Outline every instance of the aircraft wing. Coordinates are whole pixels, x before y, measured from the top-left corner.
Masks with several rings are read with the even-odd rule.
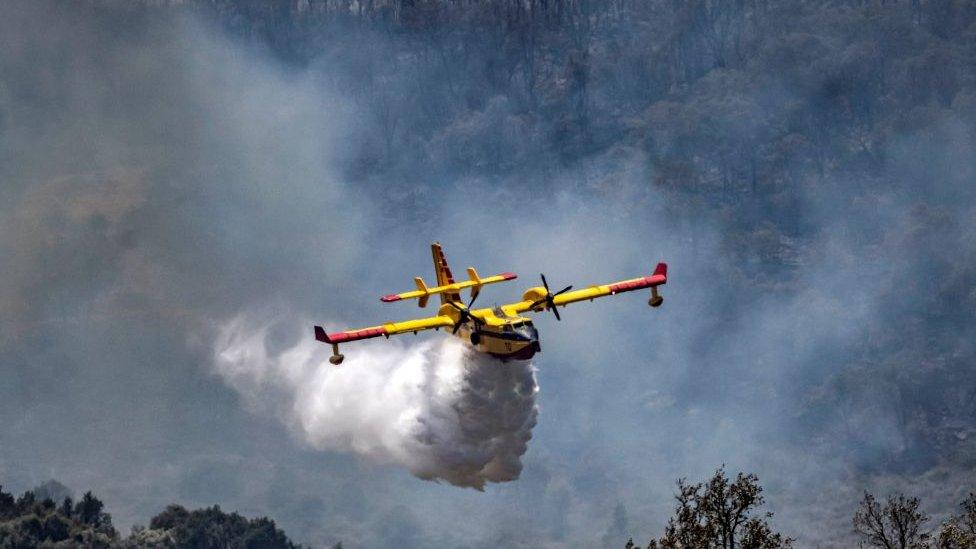
[[[553,303],[557,306],[563,306],[580,301],[588,300],[646,288],[652,288],[653,296],[657,298],[656,287],[667,283],[667,264],[659,263],[651,275],[617,282],[604,285],[596,285],[577,290],[560,293],[553,297]],[[541,286],[528,289],[523,296],[523,301],[503,306],[502,309],[508,314],[517,314],[531,310],[540,311],[546,309],[546,304],[538,302],[546,297],[546,289]]]
[[[409,332],[418,332],[424,330],[454,326],[454,320],[448,316],[443,315],[398,322],[386,323],[381,325],[354,330],[343,331],[327,334],[321,326],[314,326],[316,339],[325,343],[334,344],[383,336],[387,337],[398,334]]]

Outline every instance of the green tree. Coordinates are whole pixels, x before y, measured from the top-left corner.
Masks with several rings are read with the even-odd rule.
[[[762,489],[755,475],[739,473],[733,481],[727,477],[724,468],[720,468],[707,483],[688,484],[684,478],[678,481],[677,503],[674,514],[666,526],[664,535],[658,540],[650,540],[647,549],[775,549],[792,547],[793,540],[773,531],[767,521],[774,515],[770,512],[755,516],[756,510],[764,504]],[[627,549],[640,549],[631,540],[626,545]]]
[[[270,518],[248,519],[236,513],[225,513],[218,506],[191,511],[177,505],[172,505],[151,520],[150,528],[134,527],[131,535],[124,539],[120,538],[112,525],[112,518],[104,509],[104,503],[89,491],[76,503],[67,495],[59,506],[52,499],[49,491],[40,502],[34,491],[27,491],[18,498],[4,491],[0,485],[0,549],[44,547],[72,547],[128,549],[164,548],[171,549],[299,549]],[[62,494],[71,492],[59,483],[51,481],[47,486]]]
[[[970,493],[967,499],[960,504],[964,512],[960,515],[952,517],[943,524],[937,543],[938,549],[968,549],[976,546],[976,494]]]
[[[40,502],[34,491],[28,491],[15,500],[12,495],[0,491],[0,548],[24,548],[41,546],[106,548],[117,546],[118,536],[111,523],[111,517],[102,511],[103,504],[90,493],[76,506],[72,506],[71,499],[67,497],[61,507],[57,506],[48,492]]]
[[[16,515],[16,509],[15,500],[12,494],[4,492],[1,484],[0,487],[0,521]]]
[[[85,493],[81,500],[75,506],[74,514],[81,523],[97,527],[107,523],[111,525],[111,520],[110,516],[103,512],[104,504],[89,491]]]
[[[58,509],[58,513],[65,517],[70,518],[74,516],[73,509],[73,500],[70,496],[66,496],[63,500],[60,507]]]
[[[179,505],[172,505],[151,520],[149,529],[138,533],[139,539],[166,539],[177,547],[190,547],[202,549],[244,548],[277,549],[294,549],[298,547],[276,526],[273,520],[263,517],[255,519],[248,519],[236,513],[225,513],[218,506],[190,511]]]

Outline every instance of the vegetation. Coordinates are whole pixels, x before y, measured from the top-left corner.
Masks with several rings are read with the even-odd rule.
[[[179,505],[171,505],[151,519],[149,528],[135,526],[128,537],[119,536],[102,502],[89,491],[76,502],[67,494],[59,505],[49,498],[38,500],[36,494],[71,493],[68,489],[54,480],[16,497],[0,488],[0,549],[75,547],[79,546],[112,549],[169,548],[222,549],[300,549],[269,518],[248,519],[236,513],[226,513],[218,506],[190,511]],[[739,473],[732,480],[721,467],[706,483],[689,484],[685,479],[678,479],[675,509],[660,538],[648,541],[646,549],[785,549],[793,547],[793,539],[775,531],[770,523],[774,513],[759,511],[764,504],[763,490],[755,475]],[[960,505],[961,512],[946,519],[937,532],[925,530],[930,518],[920,510],[920,500],[900,494],[889,496],[883,504],[866,491],[853,517],[853,527],[862,547],[884,549],[971,549],[976,546],[976,494],[971,493]],[[640,549],[631,538],[625,545],[625,549]]]
[[[755,475],[739,473],[733,481],[721,467],[707,483],[689,484],[683,479],[679,479],[674,513],[667,523],[663,536],[647,543],[647,549],[781,549],[793,547],[793,540],[774,531],[770,523],[774,513],[759,513],[757,509],[763,505],[762,489]],[[926,529],[930,517],[920,510],[920,499],[902,494],[892,495],[882,504],[870,493],[866,492],[853,516],[853,529],[861,548],[894,549],[971,549],[976,547],[976,494],[971,493],[960,505],[962,512],[947,518],[936,533]],[[624,549],[640,549],[631,538]]]
[[[274,521],[267,518],[247,519],[235,513],[226,514],[217,506],[199,510],[189,511],[178,505],[172,505],[152,519],[149,529],[135,531],[128,542],[138,544],[152,540],[166,539],[175,547],[195,547],[220,548],[224,547],[292,549],[298,547],[288,539],[282,531],[276,528]]]
[[[58,504],[49,498],[38,500],[35,493],[49,493],[53,485],[65,490],[64,486],[52,481],[24,494],[17,498],[0,488],[0,549],[12,549],[41,547],[138,548],[263,549],[293,549],[298,548],[269,518],[247,519],[235,513],[225,513],[218,507],[189,511],[175,504],[153,518],[148,529],[135,527],[129,537],[121,537],[113,526],[111,516],[105,512],[103,503],[89,491],[76,503],[68,495]]]
[[[689,484],[683,479],[678,481],[677,503],[674,514],[667,524],[664,534],[659,540],[650,540],[646,549],[679,549],[686,548],[709,549],[776,549],[792,547],[792,540],[772,530],[767,520],[774,516],[771,512],[755,516],[757,508],[763,505],[762,489],[756,476],[739,473],[734,480],[728,479],[723,468],[719,469],[707,483]],[[626,545],[626,549],[640,549],[631,540]]]
[[[944,523],[938,538],[938,549],[962,549],[976,547],[976,494],[970,493],[967,499],[961,503],[962,514],[952,517]]]
[[[889,496],[886,504],[881,505],[872,494],[866,492],[860,506],[853,519],[854,529],[870,547],[877,547],[887,549],[922,549],[929,546],[930,534],[922,530],[930,518],[919,510],[919,498],[907,498],[903,495]]]
[[[861,539],[863,547],[886,549],[960,549],[976,547],[976,495],[971,493],[967,499],[960,504],[963,512],[958,515],[950,516],[942,525],[937,535],[925,529],[930,517],[919,510],[920,503],[918,499],[901,494],[889,496],[884,506],[871,493],[866,493],[853,519],[854,529]]]
[[[118,542],[118,535],[112,524],[111,517],[103,511],[103,503],[88,492],[76,503],[66,496],[59,505],[50,499],[37,500],[33,491],[28,491],[16,499],[0,487],[0,547],[19,548],[36,547],[43,544],[58,546],[112,547]]]

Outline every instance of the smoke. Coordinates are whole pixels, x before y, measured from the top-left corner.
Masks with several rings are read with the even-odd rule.
[[[191,10],[92,9],[92,3],[0,3],[0,126],[0,416],[0,480],[20,491],[52,477],[103,496],[119,526],[144,521],[173,501],[272,516],[299,542],[332,546],[598,546],[603,532],[649,536],[666,524],[675,477],[704,478],[719,465],[759,473],[781,529],[810,545],[847,528],[861,488],[889,490],[901,478],[928,503],[960,501],[939,491],[972,486],[976,373],[976,244],[973,147],[976,94],[937,75],[971,75],[965,64],[938,60],[967,52],[907,30],[894,33],[830,4],[756,35],[766,43],[749,65],[721,69],[666,97],[652,91],[671,87],[650,52],[669,38],[668,19],[648,14],[624,56],[603,37],[594,43],[588,112],[594,147],[579,139],[558,60],[573,57],[559,41],[539,50],[539,110],[509,86],[497,56],[513,50],[478,35],[446,48],[439,33],[401,34],[374,27],[308,27],[307,64],[269,53],[255,32],[227,32]],[[536,359],[546,391],[535,394],[531,365],[480,361],[438,335],[350,345],[346,363],[335,369],[299,314],[239,314],[271,301],[359,326],[406,318],[406,312],[365,306],[361,296],[401,289],[413,274],[430,275],[425,245],[443,240],[453,266],[520,273],[519,282],[490,288],[482,299],[508,300],[542,272],[561,284],[602,283],[643,273],[661,259],[673,267],[664,307],[650,312],[643,296],[628,295],[572,307],[561,323],[538,317],[546,352]],[[884,69],[913,81],[876,90],[846,76]],[[289,45],[302,27],[244,20],[243,27],[266,30],[271,43]],[[856,109],[837,87],[852,86],[876,106]],[[924,100],[920,81],[956,98]],[[850,54],[892,51],[881,63]],[[486,493],[453,489],[448,483],[486,486]],[[396,467],[443,482],[422,484]],[[912,34],[926,52],[898,45]],[[395,467],[357,467],[358,458]],[[534,428],[536,404],[547,412]],[[518,483],[490,485],[518,473]]]
[[[214,347],[216,372],[258,410],[273,412],[311,446],[320,450],[351,452],[381,463],[399,464],[423,480],[444,480],[454,485],[483,490],[486,483],[517,480],[522,469],[521,457],[526,451],[537,416],[535,368],[529,361],[503,362],[478,354],[453,337],[407,345],[395,340],[381,346],[362,345],[338,368],[328,364],[329,351],[306,334],[312,323],[292,324],[276,321],[262,323],[258,316],[243,314],[222,324]],[[284,330],[297,339],[282,346],[274,341]]]

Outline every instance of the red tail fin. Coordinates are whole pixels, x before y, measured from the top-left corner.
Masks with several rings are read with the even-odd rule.
[[[437,241],[431,245],[434,265],[437,281],[437,286],[442,286],[456,283],[454,279],[441,246]],[[460,301],[460,295],[456,292],[446,292],[440,294],[441,303],[445,303],[449,301]]]

